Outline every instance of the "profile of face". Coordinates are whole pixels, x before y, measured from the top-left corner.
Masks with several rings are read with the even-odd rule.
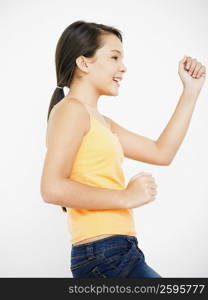
[[[117,96],[119,89],[119,79],[117,83],[113,78],[117,77],[122,79],[124,73],[127,70],[123,62],[123,57],[124,55],[122,43],[116,35],[112,34],[107,35],[103,36],[104,45],[96,51],[95,56],[91,58],[84,57],[85,64],[82,60],[82,71],[84,71],[84,75],[81,80],[86,80],[89,85],[96,89],[97,95],[104,95]]]

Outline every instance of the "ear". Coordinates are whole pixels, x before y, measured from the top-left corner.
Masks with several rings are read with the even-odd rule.
[[[87,72],[88,74],[89,69],[88,71],[88,66],[85,60],[84,56],[80,56],[76,59],[76,63],[78,67],[78,68],[84,72]]]

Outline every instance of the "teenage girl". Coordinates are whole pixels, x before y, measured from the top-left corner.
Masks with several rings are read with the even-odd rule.
[[[71,271],[74,277],[162,277],[147,264],[144,254],[138,246],[137,233],[135,227],[132,209],[155,200],[157,184],[151,174],[145,172],[141,172],[132,177],[125,187],[125,178],[121,165],[125,157],[135,160],[158,165],[169,165],[182,139],[177,131],[183,130],[183,134],[188,128],[183,124],[190,115],[187,108],[184,116],[172,122],[176,136],[174,141],[171,127],[156,142],[150,139],[127,130],[111,119],[101,114],[98,109],[98,100],[101,95],[118,96],[119,84],[126,71],[123,59],[122,35],[118,29],[101,24],[78,21],[73,23],[64,30],[58,42],[55,56],[57,79],[57,86],[53,94],[48,111],[46,142],[47,150],[41,180],[41,196],[45,202],[61,206],[67,214],[68,226],[71,238]],[[191,65],[191,58],[184,58],[180,63],[180,75],[183,81],[193,79],[191,75],[187,75],[182,67],[187,61]],[[205,68],[197,68],[199,77],[202,82],[205,72]],[[63,89],[66,85],[70,89],[66,96]],[[192,89],[186,89],[189,96]]]

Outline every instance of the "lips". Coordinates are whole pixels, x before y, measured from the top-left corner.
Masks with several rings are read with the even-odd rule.
[[[122,80],[122,78],[120,77],[115,77],[114,79],[113,77],[114,84],[115,82],[118,87],[120,86],[118,82],[118,80]],[[117,79],[117,80],[116,81],[116,79]]]
[[[113,79],[118,79],[120,82],[122,80],[122,76],[114,76]]]
[[[118,88],[120,86],[118,82],[114,81],[114,82],[117,86]]]

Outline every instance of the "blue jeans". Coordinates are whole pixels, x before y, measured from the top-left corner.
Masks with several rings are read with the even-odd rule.
[[[146,264],[144,255],[142,251],[138,246],[138,241],[136,237],[127,235],[116,235],[108,237],[95,241],[78,245],[72,245],[71,252],[71,264],[70,269],[74,278],[109,278],[107,277],[116,278],[123,278],[127,277],[132,278],[152,278],[161,277],[159,274]]]

